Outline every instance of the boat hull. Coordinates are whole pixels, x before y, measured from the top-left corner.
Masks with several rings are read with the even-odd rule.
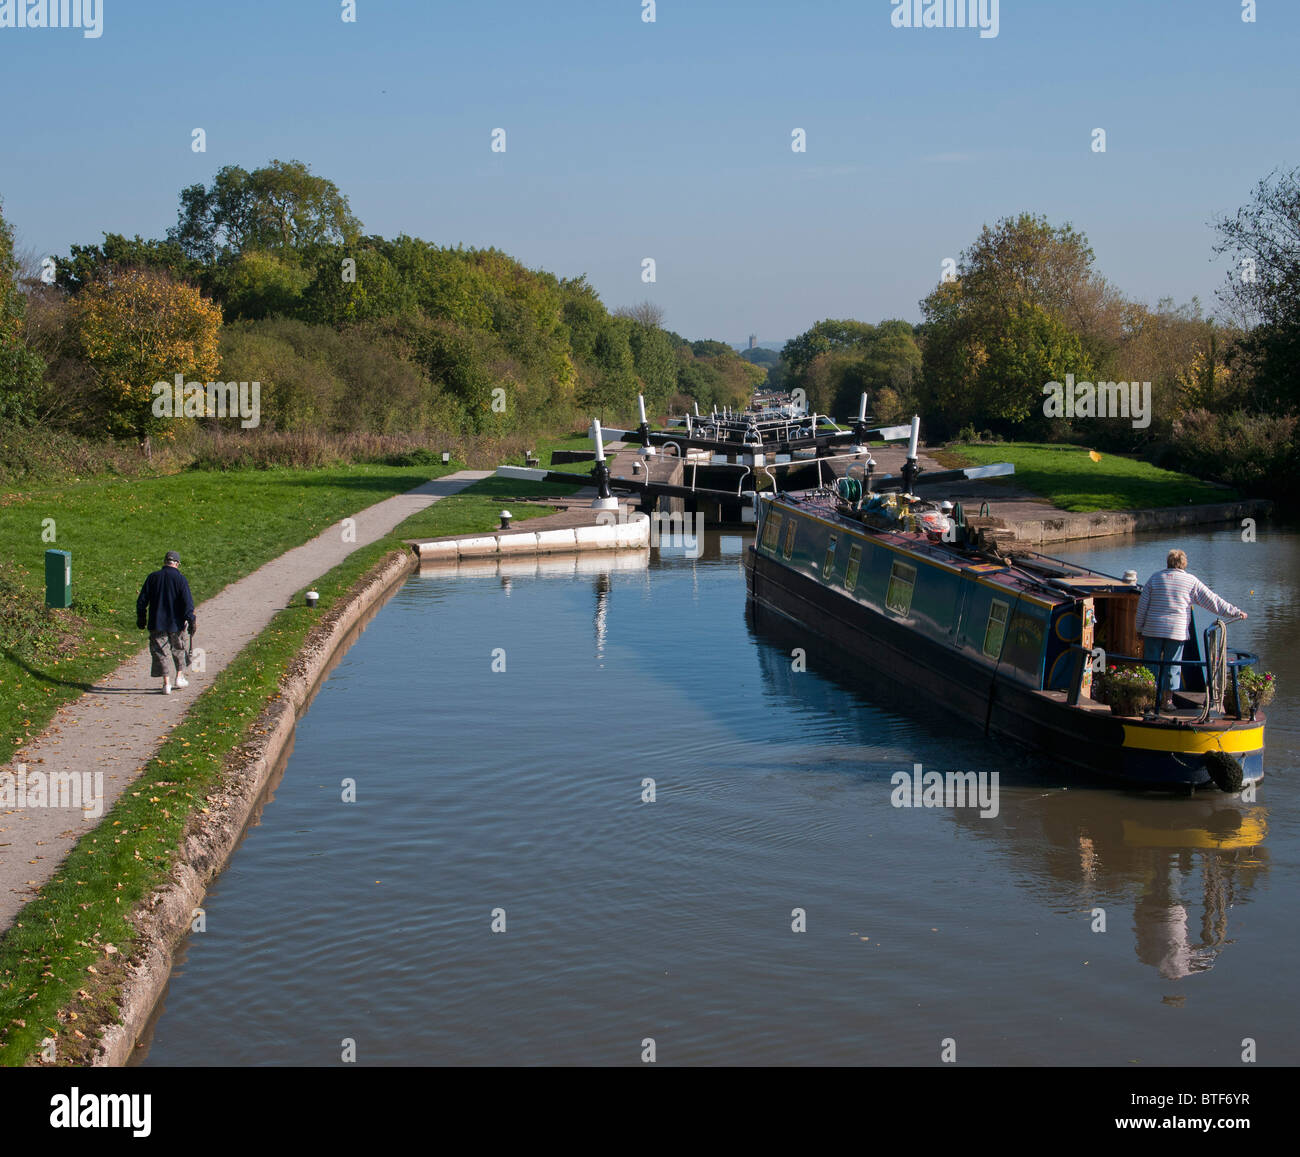
[[[1135,786],[1180,791],[1214,786],[1205,758],[1210,751],[1224,750],[1241,764],[1244,784],[1263,777],[1263,721],[1191,726],[1116,716],[1097,706],[1068,706],[1062,693],[1046,693],[998,676],[991,667],[887,617],[750,548],[746,551],[746,581],[750,603],[831,642],[837,649],[917,693],[927,706],[941,705],[945,717],[961,717],[993,737],[1006,737],[1072,766]]]

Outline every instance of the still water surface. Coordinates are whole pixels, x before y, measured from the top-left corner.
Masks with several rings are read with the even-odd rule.
[[[1283,689],[1269,716],[1265,781],[1254,804],[1216,795],[1171,800],[1088,783],[946,718],[942,704],[881,701],[812,640],[793,640],[746,619],[740,538],[711,535],[703,559],[659,557],[596,573],[504,577],[429,571],[410,577],[344,657],[302,720],[282,780],[206,902],[207,928],[183,949],[143,1059],[145,1064],[335,1064],[348,1037],[361,1064],[635,1064],[652,1036],[660,1064],[936,1064],[945,1037],[963,1064],[1238,1065],[1243,1037],[1257,1039],[1260,1064],[1297,1064],[1296,902],[1300,863],[1296,770],[1300,762],[1300,535],[1268,526],[1253,545],[1232,528],[1064,545],[1057,553],[1110,572],[1159,570],[1171,545],[1185,547],[1193,572],[1252,617],[1231,629],[1230,645],[1260,652]],[[999,772],[1000,810],[892,808],[890,776],[918,762],[927,769]],[[808,672],[791,671],[791,645],[808,647]],[[356,780],[356,803],[341,802],[343,779]],[[791,931],[794,908],[806,911],[806,932]],[[505,909],[506,931],[492,932],[493,909]],[[493,672],[493,648],[505,648],[505,672]],[[655,780],[656,802],[642,803],[644,779]]]

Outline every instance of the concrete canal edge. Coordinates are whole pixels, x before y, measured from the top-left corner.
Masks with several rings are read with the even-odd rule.
[[[206,814],[197,814],[195,826],[183,839],[169,883],[141,902],[132,916],[144,946],[141,954],[127,968],[120,987],[118,1021],[105,1029],[91,1063],[95,1066],[123,1066],[129,1061],[170,978],[175,948],[189,933],[195,908],[201,908],[208,884],[223,870],[239,843],[277,764],[292,743],[296,722],[361,623],[389,597],[419,562],[411,551],[395,551],[364,575],[346,601],[334,607],[310,633],[280,684],[280,696],[268,704],[251,728],[252,738],[238,748],[238,762],[227,766],[231,776],[219,802],[214,802]]]
[[[1045,518],[1008,520],[1008,525],[1015,533],[1016,541],[1036,545],[1133,533],[1149,530],[1163,530],[1267,516],[1274,505],[1268,500],[1258,499],[1222,503],[1116,512],[1064,513]]]

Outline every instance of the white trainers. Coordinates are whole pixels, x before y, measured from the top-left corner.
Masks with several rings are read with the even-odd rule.
[[[183,688],[188,686],[188,680],[186,680],[184,676],[178,673],[175,683],[176,688]]]
[[[172,692],[172,685],[170,679],[165,679],[164,684],[163,693],[169,696]]]

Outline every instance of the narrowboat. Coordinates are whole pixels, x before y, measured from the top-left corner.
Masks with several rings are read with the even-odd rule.
[[[853,660],[885,672],[931,713],[1025,745],[1068,766],[1140,787],[1188,793],[1207,786],[1235,793],[1262,778],[1265,718],[1243,709],[1236,672],[1257,662],[1256,655],[1226,649],[1226,626],[1219,620],[1198,639],[1194,619],[1182,662],[1183,679],[1171,713],[1126,715],[1094,698],[1094,671],[1103,665],[1156,667],[1141,660],[1136,614],[1141,588],[1132,577],[1119,578],[1035,552],[990,548],[966,521],[960,506],[922,501],[911,494],[917,473],[913,449],[902,493],[872,493],[871,476],[838,478],[832,488],[756,496],[756,538],[746,555],[746,582],[751,611],[779,617],[829,641]]]

